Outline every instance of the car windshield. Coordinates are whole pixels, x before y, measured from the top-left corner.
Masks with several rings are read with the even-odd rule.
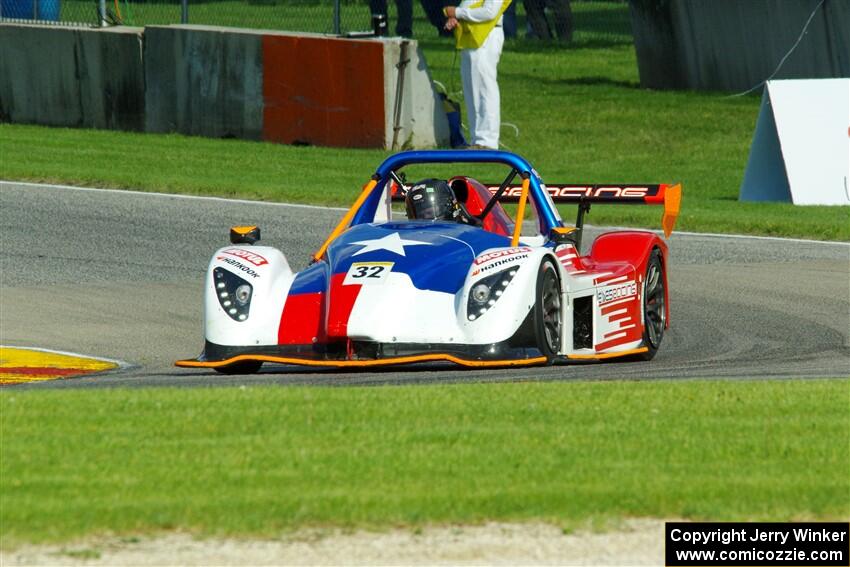
[[[457,201],[461,205],[462,213],[458,218],[459,222],[479,226],[485,230],[509,237],[513,236],[518,210],[518,202],[521,189],[518,175],[511,175],[497,182],[493,182],[494,173],[489,173],[486,182],[462,174],[450,176],[446,179]],[[389,196],[390,202],[385,208],[385,212],[379,211],[373,221],[400,221],[408,219],[403,196],[414,184],[406,181],[414,176],[410,173],[394,172],[384,192],[384,202]],[[525,204],[520,237],[521,241],[542,241],[545,231],[544,223],[539,214],[538,205],[530,194]],[[435,212],[429,207],[423,207],[417,218],[433,218]],[[501,201],[491,202],[494,194],[508,181]],[[433,172],[429,170],[416,175],[434,176]],[[454,171],[464,168],[453,167]]]

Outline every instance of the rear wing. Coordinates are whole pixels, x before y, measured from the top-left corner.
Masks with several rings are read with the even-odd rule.
[[[630,204],[663,205],[662,226],[665,236],[669,237],[673,230],[680,210],[681,194],[681,184],[626,184],[564,185],[544,185],[554,203],[567,203],[580,205],[580,216],[589,209],[591,204]],[[508,185],[498,200],[504,203],[518,202],[522,189],[520,185]],[[500,185],[487,185],[488,190],[494,195],[499,191]]]
[[[544,186],[554,203],[575,204],[580,205],[576,224],[577,228],[582,228],[584,215],[592,204],[617,204],[662,205],[664,209],[661,223],[665,236],[669,237],[673,230],[680,210],[681,196],[681,184],[597,184],[593,185],[569,184],[555,184]],[[499,198],[500,203],[518,203],[522,192],[522,185],[506,185]],[[398,188],[398,184],[394,182],[391,191],[392,200],[400,201],[405,198]],[[501,185],[484,184],[493,196],[500,192]]]

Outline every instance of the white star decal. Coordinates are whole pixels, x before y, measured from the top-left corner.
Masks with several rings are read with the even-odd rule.
[[[365,247],[352,255],[355,256],[369,252],[379,250],[386,250],[402,256],[406,256],[404,246],[425,245],[431,245],[431,243],[425,242],[402,239],[398,233],[392,233],[379,239],[361,241],[352,243],[352,244],[364,246]]]

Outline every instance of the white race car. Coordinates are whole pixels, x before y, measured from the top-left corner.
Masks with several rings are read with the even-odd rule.
[[[321,367],[368,367],[446,361],[469,367],[507,367],[626,357],[647,360],[655,355],[669,322],[666,243],[653,232],[635,230],[607,232],[596,239],[586,257],[579,254],[584,216],[593,203],[663,204],[662,226],[669,237],[680,209],[680,185],[546,185],[527,161],[511,152],[467,151],[407,151],[387,158],[304,270],[296,273],[280,250],[258,244],[258,227],[231,228],[231,244],[216,251],[209,265],[205,286],[205,347],[200,357],[176,362],[181,367],[211,368],[224,373],[255,373],[264,362]],[[416,189],[406,184],[402,170],[405,166],[453,163],[460,174],[446,181],[457,202],[457,215],[447,220],[409,218],[393,210],[392,203]],[[463,175],[463,164],[501,163],[509,172],[501,185],[488,185]],[[578,204],[577,226],[565,226],[553,202]],[[501,205],[510,200],[517,203],[513,219]]]

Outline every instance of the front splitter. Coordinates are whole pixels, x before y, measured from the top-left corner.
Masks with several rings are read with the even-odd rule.
[[[238,363],[251,361],[325,368],[364,368],[412,364],[426,362],[451,362],[462,366],[479,368],[484,367],[500,367],[545,365],[548,359],[542,356],[533,358],[505,360],[470,360],[461,358],[454,355],[433,353],[421,355],[396,357],[366,360],[321,360],[265,355],[238,355],[227,359],[214,361],[202,361],[195,359],[181,360],[174,362],[177,367],[200,368],[224,368]]]

